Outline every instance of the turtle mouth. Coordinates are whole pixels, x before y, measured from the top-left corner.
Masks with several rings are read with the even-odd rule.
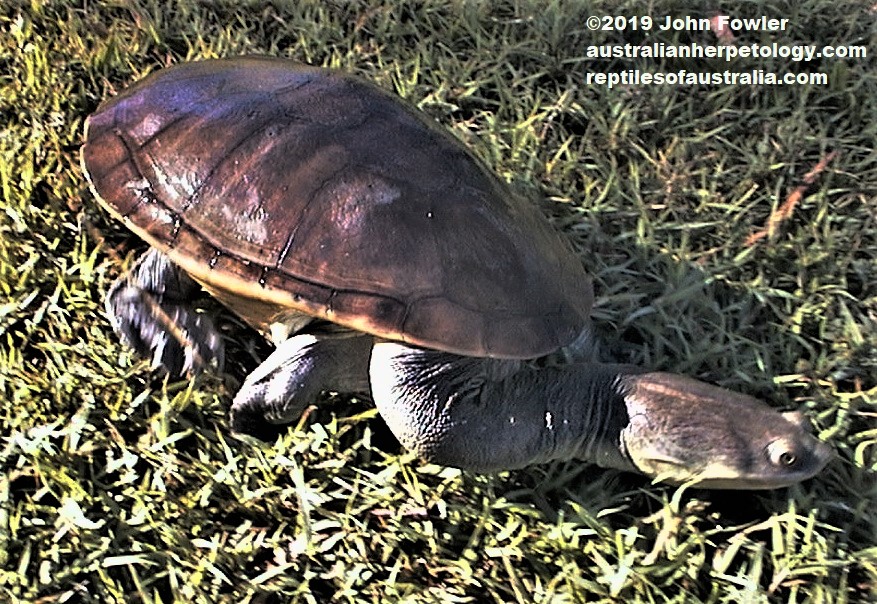
[[[774,466],[762,467],[758,470],[742,471],[736,465],[716,460],[695,469],[686,460],[668,455],[646,455],[635,461],[637,468],[642,472],[653,477],[653,482],[659,483],[663,482],[676,485],[685,485],[697,488],[729,490],[767,490],[787,487],[799,482],[812,478],[822,470],[835,456],[834,450],[827,444],[817,440],[798,463],[797,467],[780,467]]]

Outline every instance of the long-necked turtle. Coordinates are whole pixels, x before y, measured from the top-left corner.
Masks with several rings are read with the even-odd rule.
[[[96,196],[110,212],[153,247],[108,293],[107,306],[114,328],[133,348],[179,375],[223,356],[223,344],[211,321],[188,305],[203,288],[275,342],[277,350],[245,380],[232,405],[231,422],[234,431],[256,434],[266,425],[293,421],[320,391],[370,392],[383,418],[403,444],[435,462],[482,471],[511,468],[554,459],[579,458],[672,481],[721,488],[773,488],[814,476],[829,459],[831,449],[808,433],[797,415],[778,413],[758,400],[681,376],[588,361],[539,368],[526,361],[587,339],[593,288],[577,257],[533,206],[514,194],[459,143],[422,114],[375,85],[350,75],[272,58],[251,57],[188,63],[157,72],[103,105],[88,120],[81,162]]]

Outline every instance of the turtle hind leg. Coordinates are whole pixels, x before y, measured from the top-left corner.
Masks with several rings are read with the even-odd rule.
[[[114,329],[125,342],[139,354],[151,358],[153,369],[161,369],[174,377],[197,371],[212,363],[221,368],[224,357],[224,346],[222,338],[210,317],[195,310],[191,303],[201,294],[201,287],[159,251],[152,249],[142,255],[128,273],[122,276],[111,286],[106,298],[106,310]]]
[[[373,337],[346,331],[330,330],[326,332],[318,330],[301,333],[282,342],[272,354],[248,376],[233,401],[230,420],[232,431],[271,441],[280,431],[279,426],[296,420],[308,405],[324,391],[351,393],[369,392],[368,366],[370,350],[373,342]]]

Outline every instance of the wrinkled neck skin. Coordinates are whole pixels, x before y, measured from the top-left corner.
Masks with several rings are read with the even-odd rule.
[[[620,446],[620,433],[626,422],[623,403],[619,400],[609,404],[592,404],[596,401],[613,400],[612,385],[615,374],[610,366],[586,365],[584,371],[573,365],[537,369],[518,361],[466,357],[384,341],[373,346],[370,363],[370,377],[373,399],[383,418],[403,445],[435,463],[484,472],[512,469],[556,459],[588,458],[608,467],[636,470],[635,466],[626,459]]]
[[[636,472],[641,471],[628,454],[624,436],[630,425],[630,417],[623,397],[618,390],[620,375],[639,373],[636,367],[604,364],[582,363],[542,368],[525,367],[505,381],[487,385],[484,392],[490,400],[503,400],[501,407],[509,415],[520,411],[521,405],[513,401],[520,401],[538,411],[543,420],[545,447],[535,462],[569,459],[581,459],[591,461],[603,467]]]

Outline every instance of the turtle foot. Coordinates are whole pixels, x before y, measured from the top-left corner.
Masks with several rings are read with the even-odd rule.
[[[210,364],[221,369],[224,357],[224,346],[222,338],[210,317],[195,310],[189,303],[200,291],[200,287],[189,278],[163,255],[151,249],[138,261],[128,275],[121,277],[109,290],[106,300],[107,311],[114,328],[121,338],[140,355],[150,357],[153,369],[162,370],[175,377],[199,371]]]
[[[306,407],[316,401],[323,391],[352,392],[368,392],[368,361],[373,338],[344,330],[337,333],[331,327],[329,332],[301,333],[280,343],[275,351],[247,377],[232,404],[230,419],[232,431],[265,440],[274,440],[282,426],[298,419]]]

